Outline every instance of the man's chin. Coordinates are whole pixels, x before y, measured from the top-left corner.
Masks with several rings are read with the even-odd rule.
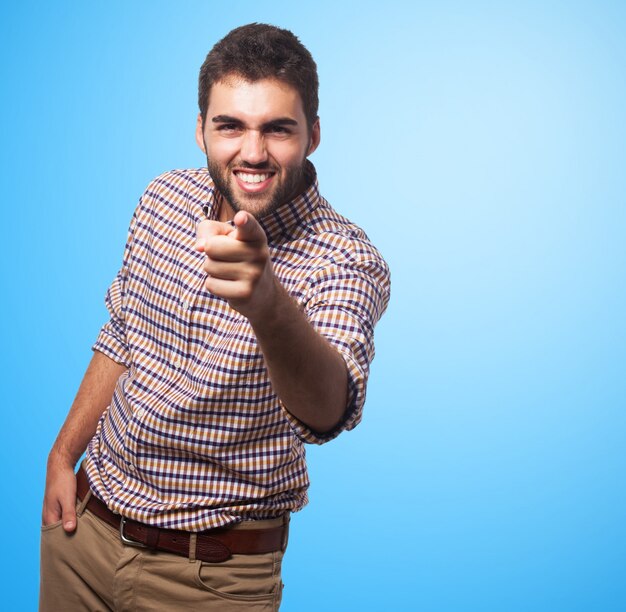
[[[231,197],[225,196],[235,214],[242,210],[251,214],[258,219],[266,216],[278,208],[279,204],[276,203],[274,198],[266,194],[248,194],[247,193]]]

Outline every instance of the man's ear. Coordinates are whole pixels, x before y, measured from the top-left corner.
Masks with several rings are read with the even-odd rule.
[[[202,116],[199,112],[197,119],[195,134],[195,138],[198,145],[201,150],[206,154],[206,150],[204,142],[203,131],[203,125]]]
[[[321,130],[319,116],[312,126],[311,130],[310,143],[309,147],[307,151],[307,157],[313,153],[316,150],[320,143],[321,135]]]

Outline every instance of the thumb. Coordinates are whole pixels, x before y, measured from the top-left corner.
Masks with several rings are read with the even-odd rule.
[[[58,499],[61,507],[63,529],[67,532],[73,532],[76,528],[76,513],[75,506],[76,500],[75,495],[76,494]]]
[[[254,216],[244,211],[239,211],[235,216],[233,220],[236,229],[234,237],[238,240],[246,242],[257,242],[266,241],[266,236],[264,230]]]

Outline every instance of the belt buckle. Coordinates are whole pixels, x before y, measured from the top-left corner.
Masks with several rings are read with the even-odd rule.
[[[148,548],[148,546],[144,543],[127,538],[124,533],[124,528],[127,521],[126,518],[122,516],[120,522],[120,526],[119,530],[120,532],[120,537],[123,544],[139,548]]]

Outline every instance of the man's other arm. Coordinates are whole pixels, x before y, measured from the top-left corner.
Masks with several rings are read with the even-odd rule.
[[[44,526],[62,520],[64,529],[69,532],[74,530],[76,526],[75,506],[76,502],[76,483],[74,468],[96,430],[99,419],[110,403],[116,383],[127,367],[117,363],[102,353],[95,351],[82,381],[72,406],[48,457],[46,481],[42,517]]]

